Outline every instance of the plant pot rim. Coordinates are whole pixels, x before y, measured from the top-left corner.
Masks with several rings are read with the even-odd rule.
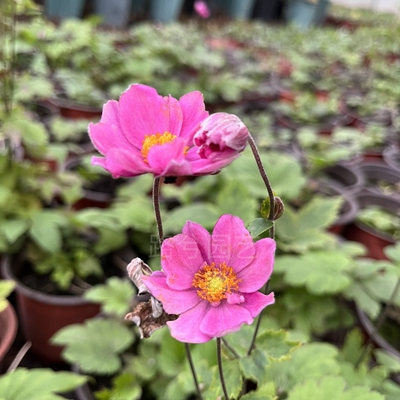
[[[10,348],[15,339],[17,333],[18,327],[18,321],[15,310],[11,304],[7,304],[9,305],[0,313],[0,321],[7,321],[3,326],[5,327],[4,332],[4,336],[0,337],[0,363]]]
[[[49,103],[56,107],[57,108],[67,108],[85,111],[88,112],[101,113],[102,109],[102,105],[97,105],[99,106],[82,103],[65,97],[64,98],[62,93],[58,93],[54,98],[49,99]]]
[[[400,360],[400,351],[395,348],[390,344],[375,330],[375,326],[365,312],[356,304],[356,309],[357,315],[362,326],[369,336],[374,344],[383,349],[389,352],[393,355]]]
[[[57,305],[63,305],[67,306],[83,304],[87,304],[91,303],[83,297],[78,295],[55,295],[43,293],[39,291],[33,289],[24,284],[17,276],[14,272],[11,263],[14,258],[15,261],[15,258],[8,255],[4,255],[1,260],[1,272],[6,278],[16,282],[17,285],[15,290],[20,293],[27,297],[37,301]],[[16,260],[17,263],[20,263],[20,260]]]

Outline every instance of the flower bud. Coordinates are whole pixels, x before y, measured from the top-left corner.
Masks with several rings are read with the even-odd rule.
[[[273,221],[274,221],[278,219],[283,215],[284,211],[284,204],[282,200],[278,196],[274,196],[274,210]],[[270,199],[268,198],[263,201],[261,205],[260,212],[263,217],[267,219],[269,219],[270,209]]]
[[[201,158],[209,159],[214,161],[221,160],[235,156],[242,151],[246,146],[249,133],[247,128],[238,117],[232,114],[219,112],[211,115],[201,122],[199,130],[194,134],[194,144],[199,147],[198,152]]]

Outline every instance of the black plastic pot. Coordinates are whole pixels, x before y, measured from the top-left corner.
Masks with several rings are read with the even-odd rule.
[[[330,180],[322,180],[318,182],[318,192],[325,195],[332,196],[339,196],[343,199],[343,203],[336,219],[332,226],[328,230],[333,233],[340,234],[344,230],[346,226],[354,222],[357,216],[359,210],[358,203],[352,193],[348,191],[339,184],[334,181]]]
[[[400,147],[395,145],[393,145],[385,148],[382,153],[383,159],[385,162],[387,164],[392,168],[399,172],[400,174]]]
[[[335,182],[340,186],[348,193],[352,193],[353,194],[359,191],[363,186],[364,182],[364,178],[361,172],[355,168],[348,165],[341,163],[336,164],[336,165],[324,168],[321,172],[321,175],[326,177],[331,180]]]
[[[395,239],[388,234],[380,231],[360,222],[355,222],[350,224],[343,233],[343,236],[350,240],[358,242],[364,245],[367,251],[367,257],[375,259],[385,260],[387,258],[384,252],[384,248],[387,246],[395,243]],[[369,206],[378,206],[385,210],[394,214],[400,210],[400,199],[383,195],[383,194],[365,189],[355,194],[355,198],[361,210]]]
[[[255,19],[262,20],[267,22],[276,21],[282,20],[283,16],[283,0],[271,0],[267,1],[263,0],[257,0],[254,7],[252,14],[252,18]]]
[[[32,343],[31,350],[42,359],[48,362],[60,363],[62,360],[61,355],[62,347],[51,345],[48,340],[60,329],[68,325],[82,322],[97,315],[100,311],[100,305],[92,303],[80,296],[68,295],[49,295],[33,289],[29,287],[21,281],[21,277],[24,267],[22,260],[3,255],[1,262],[1,268],[3,276],[8,279],[15,281],[17,286],[15,290],[16,294],[18,310],[22,328],[26,339]]]
[[[360,172],[363,177],[364,187],[367,187],[370,191],[379,193],[398,198],[400,198],[400,170],[387,165],[382,162],[369,162],[367,163],[363,163],[356,167],[356,170]]]

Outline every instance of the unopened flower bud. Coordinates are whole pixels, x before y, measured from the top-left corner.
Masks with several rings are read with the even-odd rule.
[[[283,215],[285,207],[283,202],[280,197],[276,196],[274,196],[274,211],[273,220],[277,220],[278,219]],[[260,212],[263,217],[267,219],[269,219],[270,209],[270,201],[269,197],[263,201],[261,205]]]
[[[233,157],[244,150],[246,146],[249,133],[247,128],[238,117],[232,114],[219,112],[211,115],[201,122],[200,127],[194,136],[194,144],[199,147],[198,152],[200,157],[215,161]]]

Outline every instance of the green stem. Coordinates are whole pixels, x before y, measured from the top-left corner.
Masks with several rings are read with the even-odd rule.
[[[152,192],[153,204],[155,215],[156,223],[157,225],[158,237],[160,245],[161,245],[164,239],[164,236],[162,224],[162,220],[160,206],[160,196],[161,176],[154,179]],[[197,375],[195,370],[190,348],[189,344],[185,343],[186,354],[188,359],[191,371],[199,400],[203,399],[200,388],[198,382]]]
[[[260,326],[262,317],[262,314],[260,314],[257,319],[256,325],[254,331],[251,342],[246,355],[249,356],[253,350],[254,349],[256,340]],[[264,288],[263,293],[266,294],[268,290],[269,283],[268,281]]]
[[[275,206],[275,200],[274,195],[271,184],[267,175],[265,169],[261,160],[259,152],[255,141],[249,133],[248,141],[254,156],[258,169],[266,187],[269,196],[270,204],[270,210],[269,214],[268,219],[273,222],[274,218]],[[261,322],[262,314],[260,314],[257,319],[256,325],[248,351],[247,350],[247,355],[250,355],[255,346],[256,339],[260,326]],[[270,238],[274,239],[275,233],[274,225],[272,225],[269,234]],[[266,294],[268,290],[268,281],[264,288],[263,293]]]
[[[186,354],[188,359],[192,375],[196,389],[198,398],[199,400],[203,400],[203,399],[200,387],[198,381],[197,376],[194,365],[191,352],[190,345],[187,343],[185,343]]]
[[[242,357],[239,354],[231,344],[224,338],[222,338],[222,341],[223,343],[230,352],[232,353],[234,357],[238,359]]]
[[[222,359],[221,348],[221,338],[218,338],[216,339],[217,343],[217,353],[218,367],[220,378],[220,380],[223,391],[225,398],[225,400],[229,400],[229,398],[227,390],[223,373]]]
[[[269,180],[262,162],[260,156],[256,143],[252,136],[249,133],[248,141],[252,151],[258,168],[267,190],[270,202],[270,210],[268,220],[272,221],[274,220],[275,204],[274,194]]]
[[[157,227],[159,241],[160,245],[162,244],[164,237],[163,231],[161,214],[160,207],[160,193],[161,179],[163,178],[158,177],[154,179],[153,186],[152,194],[153,200],[153,204],[155,215]]]

